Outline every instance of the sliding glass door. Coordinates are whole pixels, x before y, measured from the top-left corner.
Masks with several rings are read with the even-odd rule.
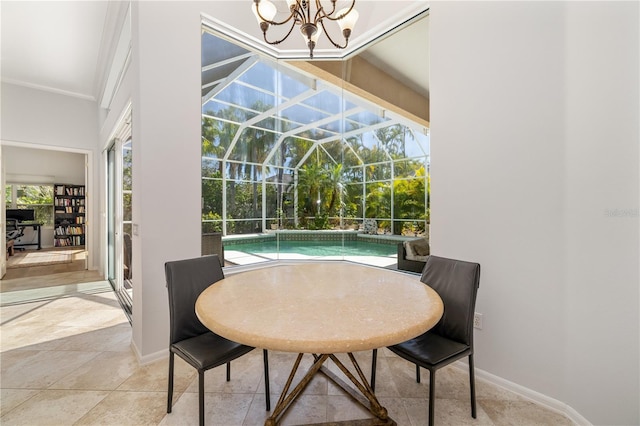
[[[131,187],[132,147],[130,124],[130,118],[125,119],[107,151],[107,234],[108,252],[107,261],[107,275],[126,313],[130,320],[132,311],[134,278],[131,259],[132,247]]]

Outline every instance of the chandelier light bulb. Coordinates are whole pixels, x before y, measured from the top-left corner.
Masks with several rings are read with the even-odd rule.
[[[252,10],[259,24],[268,21],[272,21],[276,15],[277,11],[276,7],[273,3],[268,0],[262,0],[258,2],[259,3],[254,2]],[[259,8],[259,14],[258,11],[258,6]],[[261,19],[260,14],[262,17]]]
[[[297,5],[297,0],[287,0],[287,3],[290,11],[293,7],[294,9]]]
[[[269,0],[253,0],[252,10],[262,30],[264,40],[267,44],[276,45],[287,39],[294,28],[298,25],[309,50],[309,56],[313,59],[313,51],[320,36],[324,32],[329,42],[338,49],[343,49],[347,47],[351,33],[359,17],[358,13],[354,8],[356,0],[352,0],[350,7],[344,8],[336,12],[335,8],[337,0],[331,0],[331,9],[322,4],[322,0],[286,0],[289,11],[289,16],[275,20],[277,13],[277,7]],[[328,21],[335,21],[341,29],[344,40],[343,44],[336,43],[329,33],[329,27],[326,27]],[[288,25],[288,30],[282,38],[274,40],[267,37],[267,32],[270,27],[284,25]]]
[[[337,20],[337,22],[344,35],[347,30],[350,34],[356,23],[359,17],[357,10],[353,9],[342,18]],[[337,12],[336,15],[340,16],[348,12],[349,10],[348,8],[344,8]]]

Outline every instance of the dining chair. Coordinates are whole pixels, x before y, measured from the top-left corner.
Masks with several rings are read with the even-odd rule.
[[[171,413],[172,407],[174,364],[174,354],[179,356],[198,371],[199,381],[199,424],[204,426],[204,375],[207,370],[226,364],[226,380],[230,382],[230,362],[237,358],[246,354],[255,348],[231,341],[212,332],[201,323],[195,313],[195,301],[204,289],[225,277],[217,255],[210,255],[197,258],[165,262],[165,274],[169,297],[170,323],[170,347],[168,393],[167,413]],[[270,411],[269,377],[268,370],[268,350],[263,350],[266,410]]]
[[[430,426],[434,425],[435,375],[437,370],[459,359],[468,356],[470,386],[471,408],[472,417],[476,418],[475,382],[473,356],[473,322],[476,298],[480,276],[480,264],[430,255],[427,259],[420,281],[428,285],[438,293],[444,303],[444,312],[442,318],[432,329],[417,337],[399,344],[387,348],[392,352],[416,365],[416,381],[420,384],[420,366],[430,371],[429,394],[429,406],[428,417]],[[373,350],[371,385],[375,390],[377,350]]]

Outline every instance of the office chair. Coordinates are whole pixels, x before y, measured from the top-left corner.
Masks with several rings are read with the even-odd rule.
[[[14,219],[6,219],[6,241],[14,240],[14,241],[23,236],[24,236],[24,229],[18,226],[18,220]],[[14,244],[14,250],[24,250],[24,247],[17,247],[16,248]]]
[[[223,364],[227,365],[227,381],[230,381],[230,362],[235,359],[253,350],[254,348],[231,341],[212,332],[201,323],[195,313],[196,298],[210,285],[224,278],[218,255],[210,255],[197,258],[175,261],[165,262],[165,272],[169,298],[170,320],[170,348],[167,414],[171,413],[172,407],[174,360],[176,354],[192,366],[197,369],[199,378],[199,424],[204,426],[204,372]],[[270,403],[267,350],[263,350],[264,364],[266,410],[270,411]]]
[[[435,290],[443,300],[444,310],[443,316],[436,326],[422,335],[408,341],[388,347],[392,352],[416,365],[416,381],[420,384],[420,366],[430,371],[429,395],[429,425],[434,426],[435,374],[437,370],[468,355],[469,367],[470,389],[472,418],[476,418],[475,382],[473,356],[473,321],[477,291],[479,286],[480,264],[444,258],[432,255],[428,257],[420,280]],[[375,390],[375,381],[377,350],[373,351],[371,385]]]

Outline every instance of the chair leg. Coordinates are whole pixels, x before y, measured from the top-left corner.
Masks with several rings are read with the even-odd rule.
[[[370,384],[372,391],[375,391],[376,372],[377,364],[377,349],[373,349],[372,356],[372,360],[371,375]]]
[[[435,394],[435,370],[430,370],[429,391],[429,410],[428,414],[429,422],[429,426],[434,426],[434,416]]]
[[[265,397],[266,411],[270,411],[270,387],[269,378],[268,355],[268,351],[265,349],[263,349],[264,372],[265,380]]]
[[[229,361],[226,365],[226,380],[227,382],[230,381],[231,377],[231,370],[230,363]]]
[[[167,413],[172,413],[172,400],[173,392],[174,358],[174,353],[170,351],[169,365],[168,384],[168,394],[167,409]]]
[[[204,426],[204,395],[205,397],[204,390],[204,373],[206,372],[198,370],[199,378],[199,424],[200,426]]]
[[[476,419],[476,403],[475,384],[474,363],[473,358],[473,354],[469,354],[469,366],[470,386],[471,404],[472,414],[472,418]]]
[[[420,367],[420,366],[416,364],[416,382],[419,383],[421,382]]]

